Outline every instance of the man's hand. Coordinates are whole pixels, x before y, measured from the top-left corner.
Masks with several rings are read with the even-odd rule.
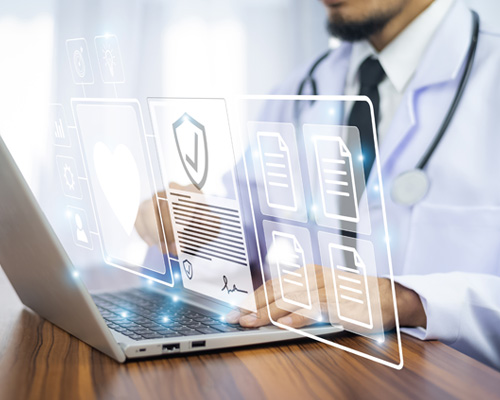
[[[149,200],[145,201],[140,205],[135,224],[135,228],[143,240],[150,246],[152,246],[160,244],[162,252],[166,254],[167,252],[175,256],[177,255],[177,251],[171,218],[168,203],[166,200],[166,192],[163,191],[156,194]],[[193,185],[183,186],[175,183],[171,183],[169,188],[184,191],[199,192]],[[164,239],[163,230],[165,231],[166,243]]]
[[[292,310],[290,303],[286,303],[286,308],[295,312],[283,310],[283,299],[275,293],[281,293],[278,279],[267,282],[254,292],[257,309],[256,313],[235,310],[226,316],[227,323],[239,323],[245,327],[259,327],[271,323],[267,307],[266,292],[269,299],[269,310],[273,320],[285,325],[296,328],[301,328],[318,322],[309,311],[295,306]],[[381,308],[383,326],[378,328],[388,330],[395,328],[395,321],[391,283],[389,279],[372,277],[367,277],[370,296],[370,302],[373,309]],[[419,297],[415,292],[400,285],[395,284],[400,326],[426,326],[426,316]],[[332,276],[332,270],[315,265],[309,267],[310,271],[314,267],[318,288],[312,293],[311,298],[318,298],[322,319],[328,321],[328,301],[332,302],[332,295],[328,297],[324,283],[325,279],[330,280]],[[355,302],[340,298],[342,308],[351,316],[356,316],[360,320],[366,320],[365,307]],[[300,303],[307,303],[307,291],[293,286],[284,286],[283,290],[288,298],[292,298]],[[341,321],[330,321],[335,324]],[[333,303],[329,307],[336,307]]]

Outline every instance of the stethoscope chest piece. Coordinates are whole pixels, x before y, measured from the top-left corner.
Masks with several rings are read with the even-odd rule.
[[[429,189],[429,180],[426,173],[420,169],[412,169],[414,170],[407,171],[396,177],[392,184],[391,193],[391,197],[394,202],[403,205],[410,206],[414,205],[423,199],[426,195]]]

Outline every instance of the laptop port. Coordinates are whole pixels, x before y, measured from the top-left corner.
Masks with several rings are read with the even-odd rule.
[[[146,350],[146,348],[143,348],[139,349],[139,352],[145,352]]]
[[[162,347],[162,352],[164,353],[171,352],[180,351],[180,344],[178,343],[174,343],[176,344],[164,344]]]
[[[194,348],[198,348],[205,347],[206,345],[206,341],[204,340],[200,340],[202,341],[194,341],[191,343],[191,347]]]

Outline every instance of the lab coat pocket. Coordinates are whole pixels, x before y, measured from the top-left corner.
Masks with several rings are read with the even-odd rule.
[[[414,208],[411,219],[410,234],[404,268],[406,274],[424,274],[457,271],[483,273],[494,273],[499,270],[500,244],[500,207],[494,206],[490,207],[452,206],[421,204]]]

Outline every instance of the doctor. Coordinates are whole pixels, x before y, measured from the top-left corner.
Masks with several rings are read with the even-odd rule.
[[[482,20],[477,37],[477,47],[469,78],[447,129],[419,175],[426,181],[414,199],[399,199],[396,186],[390,194],[398,176],[417,167],[428,151],[449,111],[466,71],[474,30],[474,20],[470,9],[460,0],[322,0],[328,11],[330,33],[343,40],[341,45],[317,62],[308,64],[282,86],[275,94],[297,94],[301,82],[311,73],[319,95],[362,94],[371,97],[377,117],[382,172],[385,185],[386,203],[400,318],[404,331],[421,339],[437,339],[496,368],[500,368],[500,182],[497,175],[500,170],[500,35],[490,31]],[[244,315],[234,312],[227,319],[245,326],[258,326],[269,323],[264,300],[257,314]],[[283,323],[298,327],[310,323],[297,314],[276,316]],[[390,286],[380,281],[381,301],[390,303]],[[301,94],[312,94],[311,79],[306,79]],[[380,210],[370,210],[370,214],[381,221]],[[419,179],[408,182],[418,192]],[[384,321],[387,327],[395,326],[393,321]],[[356,118],[352,109],[348,118]]]

